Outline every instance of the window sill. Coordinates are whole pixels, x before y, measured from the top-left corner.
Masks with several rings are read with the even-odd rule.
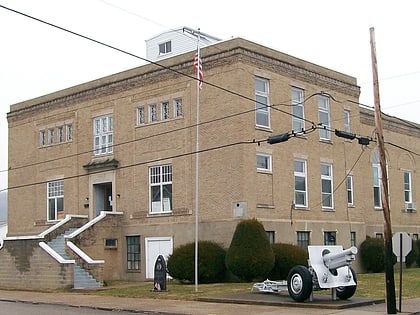
[[[307,211],[311,210],[309,208],[305,206],[301,206],[295,205],[293,209],[294,210],[300,210]]]
[[[173,212],[171,211],[167,211],[165,212],[150,212],[148,213],[148,217],[159,217],[172,216],[173,214]]]
[[[271,127],[267,127],[263,126],[255,125],[255,129],[258,130],[268,132],[272,132],[272,131]]]
[[[257,168],[257,173],[264,174],[272,175],[272,170],[258,169]]]
[[[319,142],[322,143],[328,144],[332,145],[333,143],[331,139],[319,139]]]
[[[335,212],[335,209],[333,208],[322,208],[322,211],[325,212]]]

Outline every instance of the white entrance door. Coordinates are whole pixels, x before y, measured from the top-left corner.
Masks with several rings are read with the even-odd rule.
[[[161,255],[167,260],[168,256],[172,254],[173,250],[173,242],[172,237],[150,237],[145,239],[145,247],[146,251],[145,255],[146,261],[146,278],[150,279],[154,279],[154,267],[157,257]]]

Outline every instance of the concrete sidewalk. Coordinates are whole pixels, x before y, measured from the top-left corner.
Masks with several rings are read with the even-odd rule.
[[[314,303],[302,303],[278,301],[276,305],[276,297],[282,301],[282,297],[258,293],[245,293],[222,297],[209,298],[205,301],[185,301],[161,299],[147,299],[112,297],[84,294],[80,292],[54,292],[48,293],[29,291],[0,290],[0,300],[12,302],[40,303],[54,305],[67,305],[77,307],[87,307],[95,309],[118,311],[124,310],[133,312],[137,311],[149,312],[155,314],[176,314],[181,315],[185,314],[204,315],[236,315],[240,314],[263,315],[285,314],[289,315],[306,314],[316,315],[320,314],[359,315],[366,315],[387,314],[386,305],[383,301],[375,301],[380,304],[363,305],[345,308],[335,308],[333,304],[340,301],[329,301],[331,308],[325,307],[322,297],[314,296]],[[420,297],[402,301],[402,314],[420,314]],[[351,303],[362,301],[360,297]],[[397,308],[400,303],[397,299]]]

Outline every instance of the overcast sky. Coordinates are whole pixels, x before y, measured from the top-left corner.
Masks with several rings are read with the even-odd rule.
[[[328,0],[265,0],[254,2],[217,0],[209,1],[187,1],[161,0],[157,1],[119,0],[0,0],[0,5],[10,8],[106,43],[142,57],[146,57],[145,40],[166,30],[187,26],[223,39],[241,37],[322,66],[356,77],[362,91],[360,102],[373,107],[372,74],[369,28],[374,26],[380,83],[380,93],[382,112],[420,123],[420,17],[420,1],[356,0],[350,1]],[[0,7],[0,190],[7,188],[7,123],[6,116],[10,105],[144,64],[142,60],[128,56],[14,13]]]

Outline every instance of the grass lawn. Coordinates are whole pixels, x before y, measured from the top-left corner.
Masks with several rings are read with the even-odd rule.
[[[239,292],[246,292],[251,290],[253,283],[228,283],[206,284],[199,284],[197,293],[195,293],[195,284],[181,284],[176,281],[167,281],[167,292],[153,292],[153,282],[110,281],[107,286],[100,290],[90,292],[90,294],[98,295],[128,297],[139,298],[151,298],[183,300],[193,300],[199,297],[205,297],[223,295]],[[382,273],[374,274],[357,274],[358,284],[355,296],[362,297],[385,298],[386,294],[385,281],[385,275]],[[403,298],[407,298],[420,297],[420,268],[403,269]],[[396,296],[399,297],[399,270],[395,274],[395,282]],[[329,294],[329,290],[321,291]]]

